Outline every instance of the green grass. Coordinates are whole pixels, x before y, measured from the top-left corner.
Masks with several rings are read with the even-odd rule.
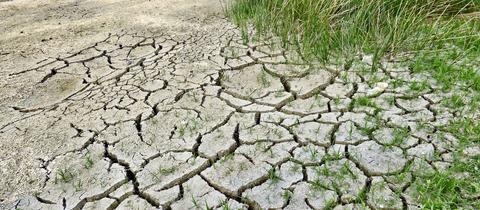
[[[355,106],[360,107],[368,107],[377,108],[377,106],[373,100],[373,99],[370,98],[366,96],[362,96],[355,99],[354,98],[354,102]]]
[[[272,168],[274,169],[269,170],[268,175],[269,180],[271,180],[271,184],[275,184],[279,182],[280,180],[281,182],[281,178],[276,168]]]
[[[63,168],[58,171],[55,177],[55,183],[57,183],[59,181],[63,183],[67,183],[71,182],[74,178],[75,175],[74,174],[72,170],[68,168]]]
[[[372,65],[367,67],[375,71],[383,60],[397,60],[396,67],[407,67],[412,74],[425,74],[432,78],[427,81],[411,81],[398,79],[390,82],[394,88],[408,85],[409,93],[424,94],[431,91],[451,93],[441,101],[441,106],[447,108],[451,112],[457,112],[459,117],[444,126],[438,126],[439,130],[452,134],[460,141],[450,149],[455,159],[446,170],[439,170],[416,176],[411,186],[416,194],[415,198],[423,209],[480,209],[480,199],[471,196],[480,194],[480,156],[465,157],[464,148],[480,145],[480,122],[473,113],[478,113],[480,104],[480,0],[390,0],[386,1],[370,0],[233,0],[228,9],[228,15],[239,27],[246,42],[272,36],[279,37],[279,43],[271,43],[279,47],[297,51],[306,62],[319,61],[330,64],[346,65],[356,63],[357,55],[361,54],[373,56]],[[399,128],[394,131],[394,138],[388,146],[398,146],[409,136],[409,130]],[[352,105],[356,107],[378,107],[370,97],[356,97]],[[378,129],[381,123],[375,123],[375,126],[366,126],[358,128],[365,135],[372,136],[374,131]],[[313,190],[326,188],[321,181],[316,180],[310,183]],[[368,77],[367,84],[372,85],[383,78]],[[325,168],[316,172],[325,175],[333,173]],[[249,31],[254,28],[254,37],[249,36]],[[347,167],[337,176],[348,173]],[[365,74],[372,73],[365,69],[359,69]],[[396,98],[392,98],[389,102],[393,105]],[[256,79],[262,82],[262,74]],[[346,74],[341,74],[346,82]]]
[[[331,61],[332,58],[347,61],[360,52],[373,55],[373,70],[381,59],[400,55],[444,51],[454,46],[467,52],[480,51],[478,14],[472,18],[471,13],[479,10],[480,1],[476,0],[391,0],[387,1],[367,0],[339,0],[335,1],[319,0],[234,0],[228,8],[228,13],[231,18],[243,31],[243,36],[246,40],[250,39],[248,31],[249,26],[253,26],[258,37],[273,34],[279,37],[283,47],[293,47],[299,50],[303,58],[325,61]]]
[[[480,155],[466,158],[463,152],[466,147],[473,146],[478,146],[480,143],[480,122],[474,119],[464,118],[464,119],[453,121],[442,129],[455,135],[458,140],[459,145],[455,147],[453,153],[455,157],[449,168],[444,171],[439,170],[417,178],[413,185],[416,191],[418,200],[422,204],[424,209],[480,209],[480,201],[473,196],[480,194]]]
[[[89,169],[93,167],[94,163],[94,162],[91,156],[87,154],[85,157],[84,167],[87,169]]]
[[[435,55],[420,55],[410,62],[409,66],[412,72],[426,72],[430,73],[445,91],[450,91],[455,86],[461,85],[465,89],[470,89],[477,92],[480,92],[480,75],[477,70],[479,66],[475,60],[480,57],[480,53],[476,52],[476,54],[470,54],[473,58],[468,57],[463,59],[463,63],[456,62],[462,57],[464,53],[454,51]]]
[[[429,174],[416,180],[413,186],[418,194],[419,201],[422,203],[424,209],[465,209],[472,208],[480,209],[480,201],[467,195],[474,195],[480,193],[480,182],[479,174],[480,156],[478,156],[466,162],[456,162],[451,169],[445,172],[437,172]],[[470,176],[462,177],[458,174],[467,172]]]

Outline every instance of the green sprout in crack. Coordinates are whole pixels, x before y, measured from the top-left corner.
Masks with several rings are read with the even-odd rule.
[[[344,162],[344,165],[343,163],[341,170],[340,168],[340,173],[343,174],[348,175],[354,180],[355,180],[359,177],[351,170],[349,163],[348,162]]]
[[[272,184],[274,184],[278,183],[281,179],[280,175],[279,175],[277,170],[276,168],[272,168],[268,173],[268,177]]]
[[[348,73],[346,72],[341,72],[340,77],[340,78],[343,82],[348,83],[350,82],[349,79]]]
[[[417,129],[420,130],[426,129],[430,127],[430,124],[428,122],[420,121],[418,122],[417,123]]]
[[[324,102],[321,100],[324,99],[322,95],[319,93],[317,93],[314,97],[314,99],[317,105],[320,106],[324,105]]]
[[[318,125],[318,126],[314,131],[317,136],[320,134],[322,130],[322,126],[320,125]]]
[[[90,155],[87,154],[85,157],[84,167],[87,169],[89,169],[93,167],[94,163],[94,162]]]
[[[270,158],[274,158],[275,157],[275,153],[274,153],[272,148],[270,146],[270,149],[269,147],[267,151],[266,151],[268,154]]]
[[[393,106],[395,103],[395,97],[393,96],[387,96],[385,99],[385,101],[389,104],[387,105]]]
[[[311,147],[312,146],[309,146],[305,149],[307,150],[311,160],[314,161],[318,159],[319,153],[316,149]]]
[[[201,99],[201,96],[196,92],[192,92],[194,102],[199,102],[200,101],[198,97],[196,96],[200,96]]]
[[[337,204],[337,200],[335,199],[329,199],[326,203],[324,208],[322,209],[326,210],[330,210],[334,209]]]
[[[341,151],[337,150],[335,150],[326,154],[325,155],[322,161],[328,162],[326,161],[329,161],[340,160],[342,157],[343,156]]]
[[[229,205],[228,200],[224,199],[226,200],[224,200],[221,202],[222,208],[222,210],[231,210],[230,203]]]
[[[185,135],[185,128],[186,130],[185,126],[180,126],[179,129],[179,136],[182,137]]]
[[[348,133],[348,140],[351,141],[353,140],[353,136],[354,124],[352,123],[350,123],[347,131]]]
[[[222,163],[224,163],[230,160],[233,160],[234,158],[234,153],[228,153],[230,154],[226,154],[220,161]]]
[[[208,203],[207,202],[206,200],[205,202],[205,210],[213,210],[213,208],[209,207]]]
[[[55,177],[55,183],[57,183],[57,181],[60,181],[64,183],[68,183],[72,181],[74,177],[74,173],[68,168],[63,168],[65,169],[60,169],[57,173]]]
[[[150,175],[153,177],[154,181],[160,182],[161,180],[161,176],[167,176],[175,172],[176,170],[177,169],[173,166],[171,167],[159,167],[158,170],[157,170],[153,172],[150,171]]]
[[[275,136],[281,139],[282,137],[283,139],[283,133],[279,130],[281,129],[274,129],[273,132]]]
[[[286,201],[290,200],[292,196],[292,192],[288,190],[284,190],[281,195],[284,201]]]
[[[341,97],[340,96],[336,96],[333,100],[333,101],[335,105],[339,105],[341,101]]]
[[[370,98],[366,96],[362,96],[355,99],[355,105],[359,106],[363,106],[375,108],[377,107],[373,100]]]
[[[247,163],[243,162],[242,161],[239,165],[239,170],[242,171],[249,169],[248,168],[248,167]]]
[[[366,136],[370,136],[374,133],[373,132],[377,130],[377,128],[375,127],[371,127],[365,126],[363,127],[358,127],[358,129],[360,132],[362,134]]]
[[[391,83],[393,87],[394,88],[398,88],[402,86],[406,83],[404,80],[398,79],[394,79],[396,80],[392,80]]]
[[[394,182],[397,183],[402,183],[406,181],[410,174],[410,170],[412,169],[413,163],[414,162],[409,162],[405,167],[403,171],[394,175]]]
[[[328,177],[333,175],[333,174],[328,167],[316,167],[315,170],[317,176],[324,176]]]
[[[191,201],[193,205],[196,209],[201,209],[201,208],[198,202],[193,195],[192,193],[191,197]]]
[[[175,167],[170,167],[166,168],[160,168],[158,169],[158,173],[161,175],[168,175],[173,173],[177,170],[176,169]]]
[[[393,134],[392,141],[385,145],[388,147],[395,146],[399,146],[409,137],[410,133],[408,129],[409,128],[396,128],[393,130]]]
[[[377,83],[382,81],[386,81],[384,80],[386,79],[379,76],[376,74],[374,74],[370,79],[366,81],[369,86],[373,86]]]
[[[328,189],[326,185],[324,183],[323,184],[321,180],[317,178],[317,179],[313,180],[315,181],[310,182],[310,189],[313,191],[318,191],[316,192],[321,191],[327,189]]]

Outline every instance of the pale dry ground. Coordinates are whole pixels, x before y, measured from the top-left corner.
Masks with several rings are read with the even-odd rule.
[[[239,31],[224,18],[220,2],[216,0],[102,1],[22,1],[0,2],[0,209],[191,209],[195,208],[266,209],[321,209],[327,207],[342,209],[368,208],[377,209],[416,209],[418,204],[411,182],[420,174],[445,168],[451,160],[451,148],[457,141],[452,135],[436,129],[457,116],[441,103],[444,93],[437,91],[437,84],[428,75],[411,73],[408,69],[396,68],[387,63],[382,71],[371,73],[361,70],[371,65],[368,55],[350,67],[311,65],[304,65],[295,53],[271,48],[263,42],[243,43]],[[412,93],[409,82],[428,81],[427,88]],[[396,84],[400,80],[408,82]]]

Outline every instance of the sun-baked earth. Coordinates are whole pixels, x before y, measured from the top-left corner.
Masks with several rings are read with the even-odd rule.
[[[350,66],[305,65],[296,53],[270,47],[274,39],[244,43],[240,32],[224,15],[221,0],[137,0],[61,1],[13,0],[0,3],[0,209],[292,209],[417,209],[419,204],[416,193],[411,184],[419,174],[444,168],[452,161],[451,148],[458,142],[454,135],[436,128],[459,116],[440,101],[449,95],[437,90],[438,85],[428,74],[411,72],[406,68],[398,68],[391,62],[376,73],[368,72],[370,61],[368,56]],[[412,84],[426,82],[427,87],[412,89]]]

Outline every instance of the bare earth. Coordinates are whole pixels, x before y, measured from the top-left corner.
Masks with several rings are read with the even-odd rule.
[[[0,209],[229,209],[321,209],[329,206],[338,209],[416,209],[418,204],[410,184],[418,174],[446,167],[451,159],[449,148],[457,141],[452,135],[435,129],[457,116],[439,102],[444,95],[436,90],[435,81],[431,81],[430,88],[419,93],[411,93],[406,84],[393,85],[393,80],[425,81],[430,75],[417,74],[385,64],[387,68],[375,74],[365,74],[360,70],[369,64],[368,56],[363,58],[363,64],[356,64],[351,67],[304,65],[295,53],[271,48],[266,41],[244,44],[238,29],[225,18],[220,0],[103,0],[91,1],[13,0],[0,3]],[[367,98],[375,103],[376,108],[352,102],[360,98]],[[441,161],[433,160],[433,154],[439,154]]]

